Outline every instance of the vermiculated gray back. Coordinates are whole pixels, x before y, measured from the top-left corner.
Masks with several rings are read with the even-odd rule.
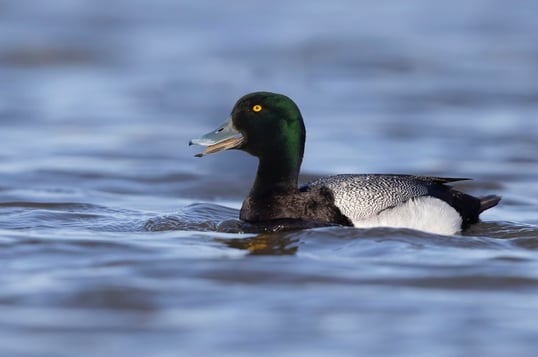
[[[411,199],[429,194],[432,190],[433,186],[443,187],[442,183],[456,181],[461,179],[446,179],[434,177],[427,177],[407,175],[386,175],[364,174],[342,174],[321,178],[313,181],[303,186],[302,189],[312,188],[324,186],[328,188],[333,192],[335,200],[335,204],[339,207],[343,214],[354,220],[360,220],[377,214],[386,209],[397,206]]]

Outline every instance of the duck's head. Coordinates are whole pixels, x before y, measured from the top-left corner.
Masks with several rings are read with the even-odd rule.
[[[239,99],[233,108],[228,120],[216,129],[199,138],[190,141],[190,145],[195,144],[207,147],[204,151],[195,156],[199,157],[229,149],[239,149],[258,157],[274,154],[283,150],[290,156],[294,156],[301,162],[304,148],[305,132],[303,120],[297,105],[289,98],[283,95],[269,92],[255,92],[246,95]]]

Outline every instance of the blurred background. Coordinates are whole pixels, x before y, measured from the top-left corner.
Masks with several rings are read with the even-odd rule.
[[[0,256],[4,272],[0,280],[0,354],[8,356],[78,355],[83,345],[89,354],[174,355],[179,351],[211,355],[342,355],[390,353],[418,356],[508,355],[531,356],[536,346],[536,243],[538,219],[538,2],[533,0],[377,1],[322,1],[92,0],[0,1]],[[227,152],[198,159],[188,142],[222,123],[239,97],[257,89],[282,93],[297,101],[307,125],[307,139],[302,180],[335,173],[401,173],[475,178],[457,186],[475,195],[494,193],[504,197],[500,206],[482,215],[490,224],[480,226],[467,241],[436,239],[409,233],[359,233],[346,230],[318,231],[251,242],[241,235],[210,234],[222,219],[234,219],[254,176],[257,161],[243,152]],[[258,249],[272,258],[236,260]],[[298,255],[292,261],[280,255]]]
[[[251,91],[267,90],[290,95],[302,109],[308,132],[304,170],[311,173],[380,172],[437,173],[460,176],[505,175],[536,172],[538,85],[538,25],[534,18],[538,5],[533,1],[460,1],[443,4],[414,0],[392,4],[370,1],[341,1],[333,2],[275,1],[270,4],[253,1],[237,1],[221,5],[203,1],[52,1],[43,7],[39,1],[0,1],[0,75],[0,99],[2,166],[3,173],[46,171],[59,180],[71,180],[58,171],[100,174],[108,170],[138,176],[164,170],[174,173],[209,171],[248,174],[255,168],[255,160],[235,152],[199,160],[191,159],[196,150],[185,147],[189,140],[211,129],[225,118],[238,98]],[[96,185],[82,175],[65,184],[78,187]],[[13,177],[19,183],[23,176]]]

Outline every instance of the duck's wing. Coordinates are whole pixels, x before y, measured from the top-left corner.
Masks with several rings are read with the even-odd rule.
[[[351,174],[347,175],[338,175],[321,178],[313,181],[301,187],[302,192],[322,187],[328,188],[334,196],[335,205],[348,217],[353,221],[359,221],[377,215],[385,210],[400,206],[412,199],[425,196],[430,196],[444,201],[454,208],[462,218],[463,224],[466,225],[477,221],[481,205],[480,199],[453,189],[447,183],[465,180],[470,180],[466,178],[448,178],[407,175],[362,174]]]
[[[464,181],[473,180],[470,178],[453,178],[441,177],[427,176],[405,175],[387,175],[390,176],[403,177],[407,177],[412,178],[419,181],[436,183],[443,184],[460,181]],[[372,176],[388,176],[386,175],[369,175]]]

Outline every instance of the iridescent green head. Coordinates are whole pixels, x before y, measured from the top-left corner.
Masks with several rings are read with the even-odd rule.
[[[247,152],[262,159],[272,156],[276,159],[285,160],[290,165],[293,161],[299,167],[303,156],[305,136],[305,128],[301,114],[297,106],[291,99],[284,95],[268,92],[255,92],[246,95],[239,99],[235,105],[228,120],[215,130],[197,139],[191,140],[190,144],[206,146],[206,150],[196,156],[200,156],[230,149],[239,149]]]

